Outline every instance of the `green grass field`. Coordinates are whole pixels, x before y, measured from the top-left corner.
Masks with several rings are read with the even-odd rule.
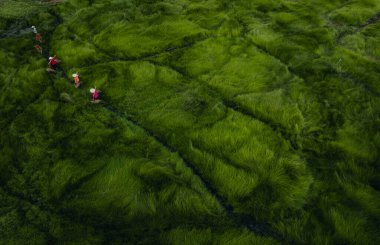
[[[175,245],[318,244],[380,244],[380,0],[232,0],[68,0],[55,4],[50,1],[3,0],[0,6],[0,244],[171,244]],[[55,54],[63,61],[57,74],[46,73],[47,57]],[[29,29],[34,24],[43,36],[43,56],[39,55],[33,47],[37,43]],[[101,90],[102,103],[92,104],[89,89],[95,86]],[[77,90],[70,75],[79,72],[82,85]]]

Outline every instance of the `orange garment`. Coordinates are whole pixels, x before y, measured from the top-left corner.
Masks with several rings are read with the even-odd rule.
[[[42,47],[39,45],[34,45],[34,46],[39,53],[42,54]]]
[[[77,77],[74,77],[74,83],[77,84],[79,83],[79,76],[75,76]]]
[[[36,33],[35,38],[37,41],[41,42],[42,40],[42,36],[38,33]]]

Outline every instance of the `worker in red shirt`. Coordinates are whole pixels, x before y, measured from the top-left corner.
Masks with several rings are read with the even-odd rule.
[[[49,68],[55,71],[57,68],[59,62],[60,62],[56,57],[56,55],[52,56],[54,57],[49,57],[49,62],[48,64]]]

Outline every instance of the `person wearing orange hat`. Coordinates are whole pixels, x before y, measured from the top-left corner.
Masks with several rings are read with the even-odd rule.
[[[75,88],[78,88],[80,85],[79,75],[76,73],[75,73],[72,75],[74,79],[74,84]]]

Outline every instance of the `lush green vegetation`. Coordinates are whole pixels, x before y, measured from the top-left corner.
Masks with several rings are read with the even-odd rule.
[[[0,2],[0,164],[0,244],[229,244],[380,244],[380,82],[380,2],[376,0],[355,1],[345,0],[275,0],[175,0],[150,1],[146,0],[71,0],[52,6],[33,1],[9,1]],[[34,39],[31,33],[15,31],[24,29],[35,24],[43,37],[43,57],[34,50]],[[46,56],[56,54],[62,61],[62,70],[55,75],[46,73]],[[91,104],[89,89],[95,86],[101,90],[103,103]],[[76,90],[69,75],[78,71],[83,85]]]

